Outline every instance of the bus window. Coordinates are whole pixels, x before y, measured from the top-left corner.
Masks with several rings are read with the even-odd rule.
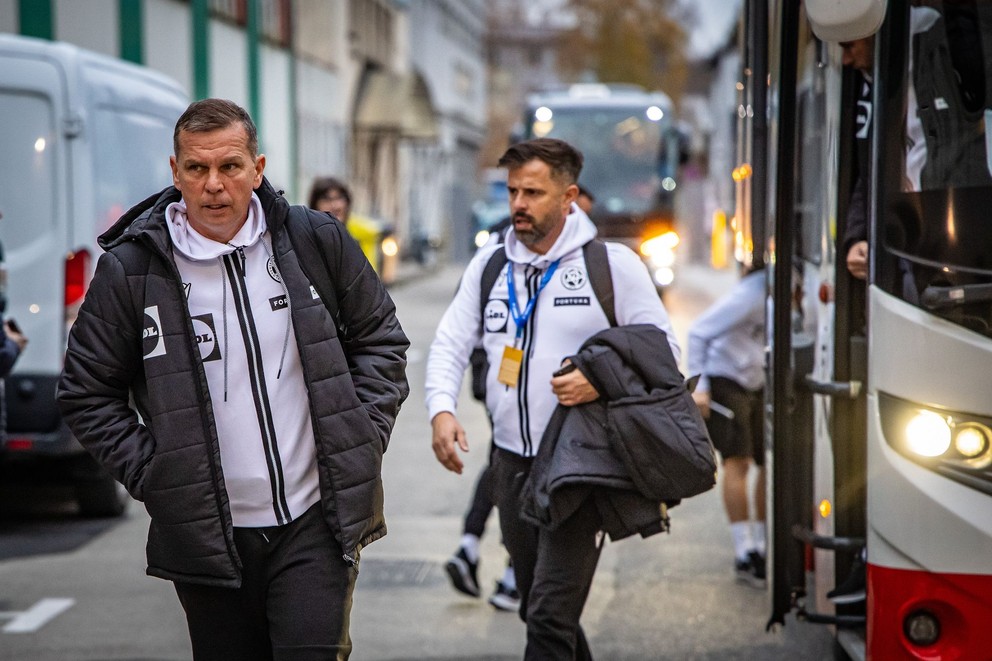
[[[992,337],[992,260],[988,248],[992,243],[992,223],[988,223],[988,209],[992,207],[992,169],[987,138],[992,134],[992,34],[986,26],[992,25],[992,4],[984,2],[960,3],[915,0],[908,16],[907,76],[901,99],[907,117],[903,127],[886,126],[882,131],[884,147],[892,161],[904,166],[880,173],[883,195],[879,230],[885,252],[879,260],[877,283],[889,292],[976,332]]]
[[[910,81],[906,88],[907,124],[906,189],[912,191],[991,185],[992,177],[986,140],[992,111],[988,106],[986,83],[991,44],[983,42],[979,24],[979,6],[988,3],[948,3],[941,8],[941,2],[928,7],[919,2],[910,11],[911,42],[909,57]],[[988,13],[988,7],[981,7],[981,13]]]

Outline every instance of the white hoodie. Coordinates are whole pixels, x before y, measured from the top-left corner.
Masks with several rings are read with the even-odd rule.
[[[207,379],[220,448],[222,469],[235,527],[259,527],[281,525],[293,520],[319,500],[315,447],[306,387],[292,326],[288,296],[272,256],[271,241],[259,199],[253,194],[246,222],[232,240],[226,244],[207,239],[188,225],[184,202],[171,203],[165,212],[175,260],[185,288],[188,306]]]
[[[493,422],[494,440],[496,446],[523,456],[534,456],[557,402],[549,382],[564,358],[577,352],[586,339],[610,326],[587,277],[582,246],[596,236],[596,227],[574,204],[560,236],[544,256],[531,251],[509,230],[505,244],[484,247],[472,258],[463,276],[458,291],[441,320],[429,354],[426,379],[426,400],[430,420],[442,411],[456,412],[461,383],[471,352],[481,338],[489,360],[486,403]],[[633,251],[621,244],[607,243],[618,325],[652,324],[665,331],[677,362],[681,353],[666,311],[643,263]],[[509,310],[506,270],[498,277],[485,307],[485,324],[480,317],[481,275],[494,251],[504,249],[513,268],[518,307],[523,311],[549,265],[560,258],[556,272],[538,297],[519,346],[525,351],[517,387],[511,388],[496,381],[504,347],[513,343],[517,327]]]

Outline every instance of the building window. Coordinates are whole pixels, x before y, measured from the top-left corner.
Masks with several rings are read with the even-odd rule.
[[[211,14],[231,21],[242,26],[247,23],[247,0],[209,0],[209,6]]]
[[[472,100],[474,96],[474,77],[470,68],[461,62],[456,62],[454,66],[454,88],[456,93],[463,98],[468,100]]]
[[[266,40],[282,47],[289,47],[291,35],[291,0],[260,0],[259,5],[260,15],[260,28],[261,36]]]
[[[379,0],[351,0],[349,4],[349,39],[353,53],[379,65],[388,67],[390,58],[393,52],[393,17],[392,10]]]

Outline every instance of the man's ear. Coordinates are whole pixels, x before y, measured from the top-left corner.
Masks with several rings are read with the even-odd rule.
[[[175,154],[170,157],[170,166],[172,171],[173,179],[173,183],[176,188],[179,189],[178,166],[177,160]]]
[[[264,154],[259,154],[255,161],[255,174],[253,188],[257,189],[261,185],[266,159]]]
[[[571,184],[565,189],[564,196],[564,201],[566,208],[566,215],[570,209],[572,203],[578,199],[579,189],[577,184]]]

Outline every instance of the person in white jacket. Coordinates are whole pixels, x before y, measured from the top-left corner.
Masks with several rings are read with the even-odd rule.
[[[761,588],[765,582],[765,482],[762,408],[764,382],[765,272],[760,268],[751,268],[733,288],[695,320],[688,332],[687,370],[690,375],[701,374],[700,379],[693,393],[693,398],[707,422],[711,438],[722,459],[722,491],[724,506],[729,520],[735,553],[735,571],[739,580]],[[747,489],[748,477],[752,463],[758,469],[754,485],[754,519],[751,521]]]
[[[465,432],[455,416],[462,378],[472,350],[481,339],[489,360],[486,405],[493,422],[493,486],[504,542],[512,558],[521,597],[520,617],[527,623],[526,659],[592,659],[579,620],[599,556],[600,517],[590,499],[554,531],[535,527],[520,520],[520,492],[555,406],[573,406],[596,400],[599,395],[578,369],[554,377],[566,357],[576,353],[587,338],[611,326],[590,284],[582,247],[595,237],[596,229],[575,203],[583,155],[562,140],[542,138],[512,145],[502,157],[499,166],[507,168],[512,226],[504,242],[480,250],[469,264],[453,301],[442,318],[428,358],[426,383],[427,405],[433,431],[432,447],[440,464],[459,474],[464,466],[457,452],[469,450]],[[631,249],[611,242],[607,246],[618,325],[653,324],[665,332],[676,360],[680,353],[669,318],[644,265]],[[481,275],[494,251],[505,250],[508,263],[490,292],[481,292]]]

